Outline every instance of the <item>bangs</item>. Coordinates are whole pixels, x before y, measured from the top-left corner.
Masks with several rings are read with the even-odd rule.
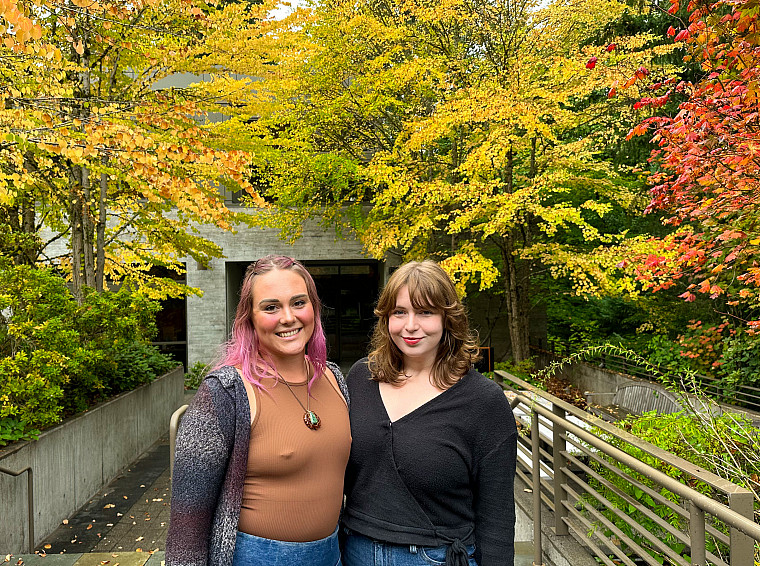
[[[406,283],[412,305],[416,309],[428,309],[438,311],[443,311],[450,304],[438,282],[428,278],[420,277],[419,273],[413,272],[410,276]]]

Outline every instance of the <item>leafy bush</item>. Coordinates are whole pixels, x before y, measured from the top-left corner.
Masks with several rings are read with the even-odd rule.
[[[0,446],[17,439],[33,437],[39,430],[57,423],[64,416],[85,410],[94,403],[152,380],[176,364],[147,342],[155,333],[155,315],[160,305],[125,286],[114,292],[88,292],[81,306],[74,300],[63,279],[51,270],[24,266],[0,268]]]
[[[190,389],[197,389],[207,373],[209,368],[208,364],[198,361],[190,367],[187,373],[185,373],[184,380],[185,388]]]
[[[679,413],[663,414],[652,412],[639,416],[631,416],[617,425],[652,444],[752,491],[758,501],[760,465],[760,430],[753,428],[748,418],[733,413],[720,415]],[[610,511],[601,511],[620,530],[639,544],[658,560],[664,560],[664,555],[650,546],[632,525],[634,522],[643,525],[648,532],[656,534],[677,553],[683,553],[685,546],[659,526],[655,520],[628,501],[635,500],[659,517],[680,530],[687,529],[686,522],[667,505],[657,502],[645,492],[598,463],[592,463],[592,467],[602,480],[591,478],[589,483],[616,507],[625,510],[630,520],[623,520]],[[704,482],[696,481],[693,477],[629,444],[610,437],[600,430],[594,430],[596,434],[641,461],[709,497],[727,502],[726,497]],[[609,457],[609,463],[623,470],[638,482],[653,489],[668,500],[679,503],[677,496]],[[727,549],[713,537],[707,536],[707,550],[718,555],[727,553]],[[716,520],[714,526],[726,534],[727,528]]]

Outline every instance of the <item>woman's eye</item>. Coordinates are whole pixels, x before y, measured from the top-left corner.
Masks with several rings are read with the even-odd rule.
[[[293,305],[294,307],[299,308],[304,307],[307,303],[307,301],[302,299],[294,302]]]
[[[277,306],[273,304],[271,304],[264,307],[263,311],[266,312],[274,312],[277,310]]]
[[[393,316],[403,316],[405,313],[406,312],[400,309],[397,309],[392,312]]]

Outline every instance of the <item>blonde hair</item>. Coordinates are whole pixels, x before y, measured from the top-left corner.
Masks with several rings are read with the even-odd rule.
[[[391,338],[388,328],[389,317],[395,308],[398,295],[402,287],[407,286],[412,305],[415,309],[427,307],[443,315],[443,335],[439,344],[431,376],[433,384],[441,389],[448,389],[464,376],[479,358],[477,335],[470,330],[465,309],[458,297],[453,283],[447,273],[434,261],[426,260],[421,262],[409,262],[398,268],[391,276],[380,296],[374,312],[378,319],[373,332],[369,357],[369,365],[374,381],[396,384],[403,381],[403,355]]]

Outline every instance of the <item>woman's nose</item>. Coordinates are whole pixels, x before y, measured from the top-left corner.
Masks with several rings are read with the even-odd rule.
[[[295,320],[295,317],[293,311],[290,307],[284,307],[281,311],[281,321],[284,323],[289,323]]]
[[[414,313],[409,313],[407,317],[405,327],[408,329],[415,329],[419,326],[418,325],[416,317]]]

